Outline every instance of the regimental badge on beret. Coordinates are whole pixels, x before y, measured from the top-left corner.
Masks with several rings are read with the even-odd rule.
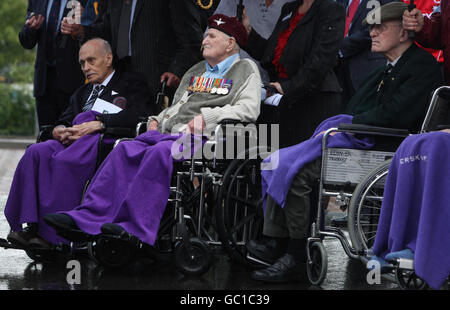
[[[217,19],[214,19],[214,21],[217,25],[218,26],[222,25],[220,24],[225,24],[225,22],[221,20],[223,19],[221,18]]]

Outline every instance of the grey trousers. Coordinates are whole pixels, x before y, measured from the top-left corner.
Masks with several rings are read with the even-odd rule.
[[[282,208],[269,196],[267,197],[264,222],[263,230],[263,234],[267,236],[283,238],[288,237],[292,239],[301,239],[309,237],[310,215],[310,194],[313,188],[315,181],[320,177],[321,161],[321,157],[303,167],[294,178],[288,192],[284,207]]]

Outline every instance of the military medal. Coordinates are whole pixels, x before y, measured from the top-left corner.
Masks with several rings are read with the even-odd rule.
[[[231,88],[232,84],[232,80],[227,79],[224,84],[223,87],[223,92],[222,90],[223,95],[227,95],[229,92]]]
[[[200,83],[199,85],[201,79],[199,78],[201,77],[196,77],[196,82],[194,88],[193,92],[194,90],[194,92],[198,92],[200,87]]]
[[[195,78],[195,76],[193,76],[190,80],[189,85],[187,89],[190,93],[191,92],[193,91],[193,86]]]
[[[213,79],[214,78],[208,78],[206,89],[206,92],[210,93],[211,91],[211,86]]]
[[[222,95],[222,87],[223,81],[221,78],[220,81],[219,86],[217,86],[217,93],[218,95]]]
[[[213,94],[217,93],[217,84],[219,79],[214,79],[213,87],[211,89],[211,94]]]

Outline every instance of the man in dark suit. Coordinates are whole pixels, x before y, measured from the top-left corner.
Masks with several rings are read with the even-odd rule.
[[[24,48],[31,49],[38,45],[36,59],[34,79],[34,95],[36,99],[36,106],[39,126],[53,124],[68,105],[70,97],[75,90],[82,85],[84,78],[77,61],[79,46],[78,42],[70,38],[65,38],[59,31],[60,25],[63,17],[67,16],[71,9],[66,7],[68,2],[67,0],[46,0],[42,1],[30,0],[27,12],[27,19],[25,24],[19,34],[19,39],[21,44]],[[80,1],[81,5],[84,5],[85,1]]]
[[[153,99],[161,87],[161,82],[166,78],[168,87],[176,89],[185,71],[201,59],[200,47],[207,21],[207,11],[200,8],[194,0],[181,1],[175,0],[155,0],[151,1],[139,0],[110,0],[107,9],[101,19],[89,27],[81,27],[64,23],[62,27],[63,33],[85,38],[100,37],[110,42],[114,53],[121,65],[128,71],[135,71],[143,73],[146,77]],[[148,114],[157,113],[163,107],[159,107]]]
[[[375,53],[371,51],[371,40],[367,26],[362,25],[363,20],[374,7],[369,4],[369,0],[337,0],[337,2],[342,4],[346,9],[346,21],[344,38],[339,53],[339,65],[336,69],[337,74],[343,90],[343,102],[346,103],[353,95],[360,85],[363,79],[372,71],[377,67],[385,64],[385,58],[380,54]],[[395,0],[380,0],[380,5],[386,4]]]
[[[64,144],[78,139],[84,135],[104,130],[108,127],[124,127],[135,128],[140,116],[146,116],[146,111],[150,94],[143,75],[138,73],[115,71],[112,64],[113,57],[109,43],[102,39],[94,39],[85,43],[79,53],[79,61],[83,71],[89,83],[84,85],[75,92],[71,98],[69,106],[59,119],[56,126],[53,131],[53,137]],[[122,109],[120,112],[111,114],[105,113],[98,115],[95,121],[88,122],[70,127],[74,118],[80,113],[92,109],[97,98],[101,99],[114,105],[118,105]]]
[[[85,183],[94,175],[98,152],[99,133],[111,126],[135,128],[139,116],[143,116],[149,101],[149,92],[144,76],[138,73],[121,72],[112,68],[113,58],[109,42],[98,38],[87,42],[80,48],[79,59],[83,72],[89,83],[78,89],[71,98],[70,104],[53,130],[54,139],[41,143],[34,144],[27,149],[16,170],[5,210],[5,215],[13,231],[7,236],[10,242],[25,248],[30,247],[49,247],[48,242],[55,244],[63,240],[55,236],[51,229],[42,222],[43,215],[52,212],[71,209],[79,204]],[[25,223],[29,225],[23,231],[21,225]],[[111,112],[106,115],[105,110]],[[98,108],[101,103],[103,108]]]

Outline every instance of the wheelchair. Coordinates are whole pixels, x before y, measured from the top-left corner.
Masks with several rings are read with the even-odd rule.
[[[36,262],[54,262],[58,260],[63,260],[78,255],[83,255],[87,250],[86,244],[71,243],[67,244],[62,243],[55,245],[53,245],[49,248],[30,247],[26,248],[10,243],[7,239],[0,238],[0,247],[7,249],[12,249],[23,250],[29,258]],[[112,149],[113,143],[109,142],[108,139],[119,139],[125,137],[136,137],[136,129],[132,128],[116,127],[110,127],[100,134],[100,138],[97,146],[98,152],[95,169],[96,171],[100,165]],[[54,126],[48,125],[44,125],[39,128],[39,132],[36,138],[36,143],[44,142],[53,138],[52,133]],[[83,190],[83,195],[89,183],[89,179]]]
[[[381,209],[385,181],[394,152],[373,150],[366,151],[350,149],[327,148],[327,140],[332,132],[345,132],[354,134],[371,135],[389,137],[406,138],[410,133],[404,130],[349,124],[343,124],[337,128],[331,128],[325,132],[322,141],[322,162],[321,175],[319,181],[319,199],[316,218],[311,225],[311,233],[307,243],[307,275],[311,284],[320,286],[326,278],[327,268],[327,253],[322,241],[325,237],[338,238],[345,252],[351,259],[360,260],[365,264],[370,260],[371,251],[376,235]],[[450,100],[450,87],[443,86],[434,91],[425,117],[421,127],[420,133],[436,130],[441,123],[446,119]],[[324,225],[324,211],[321,204],[324,199],[332,196],[336,197],[336,204],[343,210],[348,210],[347,228],[349,237],[339,228]],[[383,276],[389,280],[397,281],[400,287],[420,289],[426,287],[425,282],[417,277],[411,268],[412,262],[406,263],[409,268],[403,268],[404,261],[393,270]]]
[[[257,145],[258,134],[255,124],[238,124],[234,121],[226,120],[216,127],[213,138],[206,142],[202,150],[210,150],[210,156],[194,156],[190,159],[175,164],[169,198],[159,228],[155,244],[151,246],[143,243],[132,236],[118,236],[101,234],[98,238],[89,244],[89,257],[104,267],[117,268],[123,267],[135,258],[144,256],[159,261],[172,262],[178,271],[185,275],[200,275],[208,271],[212,263],[214,251],[224,249],[232,259],[248,266],[254,266],[255,262],[247,261],[245,243],[259,236],[262,230],[263,217],[262,210],[260,165],[262,160],[269,155],[269,149]]]

